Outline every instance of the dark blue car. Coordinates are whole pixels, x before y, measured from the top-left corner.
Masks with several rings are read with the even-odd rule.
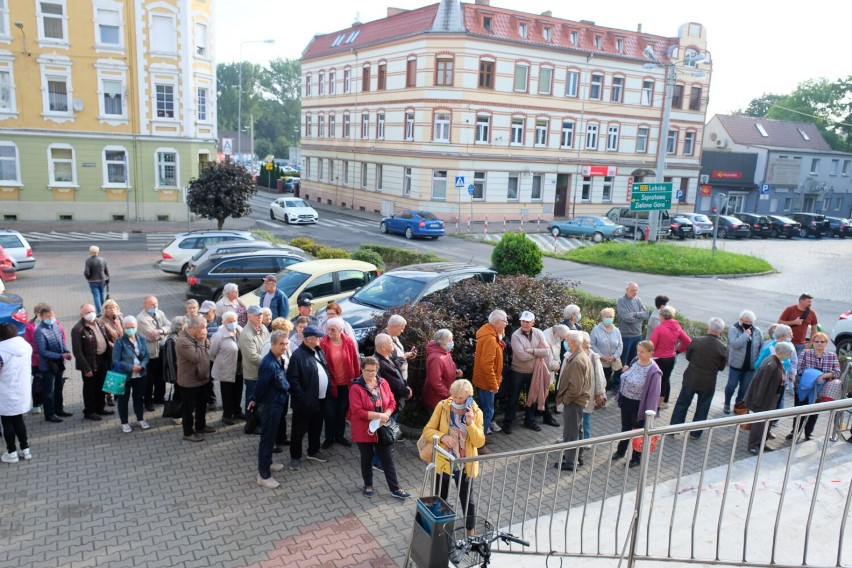
[[[435,239],[445,235],[445,227],[444,222],[432,213],[427,211],[403,210],[389,217],[383,218],[380,224],[380,231],[385,234],[390,233],[404,234],[407,239],[411,239],[415,237],[429,237]]]

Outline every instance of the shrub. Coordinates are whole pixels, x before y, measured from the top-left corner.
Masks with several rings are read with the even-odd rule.
[[[301,249],[316,257],[318,256],[318,251],[324,246],[307,237],[296,237],[290,241],[290,245]]]
[[[442,258],[430,253],[423,253],[403,248],[382,245],[368,244],[363,244],[360,249],[374,251],[380,255],[384,262],[388,270],[401,266],[421,263],[445,261],[447,259]]]
[[[273,235],[270,231],[257,229],[255,229],[250,232],[256,239],[263,240],[272,243],[279,244],[283,244],[285,241]]]
[[[352,253],[351,259],[361,261],[373,264],[380,270],[384,270],[385,266],[384,260],[379,253],[373,250],[366,249],[362,247]]]
[[[324,246],[320,246],[317,251],[315,255],[318,259],[350,259],[350,253],[343,249]]]
[[[543,266],[541,249],[523,233],[511,233],[505,233],[493,251],[491,259],[492,265],[500,274],[507,275],[522,274],[534,277],[541,273]]]

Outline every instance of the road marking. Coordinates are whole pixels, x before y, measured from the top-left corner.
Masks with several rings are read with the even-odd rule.
[[[278,229],[282,228],[281,224],[272,221],[262,220],[257,220],[258,225],[259,224],[263,224],[263,225]]]

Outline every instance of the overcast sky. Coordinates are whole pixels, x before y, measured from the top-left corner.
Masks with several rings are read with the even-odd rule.
[[[534,13],[552,10],[554,17],[577,21],[590,20],[601,26],[634,31],[641,22],[644,33],[675,37],[681,24],[692,21],[705,25],[714,68],[707,117],[746,107],[751,100],[767,92],[787,94],[803,81],[823,77],[832,80],[852,75],[852,59],[849,55],[849,2],[842,0],[815,0],[801,5],[749,0],[722,0],[687,3],[664,0],[610,0],[594,2],[570,2],[566,0],[492,0],[491,5]],[[244,60],[263,64],[274,58],[299,58],[314,34],[331,32],[349,27],[358,13],[361,21],[366,22],[385,17],[388,6],[411,9],[437,3],[437,0],[363,0],[359,3],[348,0],[216,0],[216,56],[219,63],[239,60],[241,42],[274,38],[275,44],[246,44],[241,47]]]

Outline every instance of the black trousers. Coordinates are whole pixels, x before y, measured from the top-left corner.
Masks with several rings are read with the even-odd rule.
[[[357,442],[360,455],[360,464],[363,482],[365,487],[372,487],[373,483],[373,469],[372,462],[373,452],[375,451],[384,471],[385,478],[389,488],[392,492],[400,489],[394,464],[391,451],[393,446],[382,446],[376,443],[367,443]]]
[[[110,364],[105,354],[97,357],[96,368],[92,377],[82,377],[83,387],[83,397],[84,409],[83,411],[86,416],[103,412],[105,408],[105,399],[102,389],[108,366]]]
[[[27,431],[23,415],[17,415],[13,416],[4,416],[0,417],[0,424],[2,424],[3,434],[5,440],[8,454],[16,451],[16,437],[22,450],[30,447],[27,437]]]
[[[527,374],[510,371],[508,378],[508,384],[505,385],[505,403],[504,424],[511,427],[515,420],[520,396],[521,392],[528,392],[529,386],[531,382],[532,373]]]
[[[165,382],[163,377],[162,358],[151,358],[147,366],[147,381],[145,387],[145,391],[144,402],[146,406],[155,403],[162,403],[165,396]]]
[[[182,420],[183,432],[185,436],[189,436],[196,432],[202,432],[206,427],[207,385],[197,387],[181,387],[180,389],[182,404]],[[195,427],[193,431],[193,423]]]
[[[473,496],[472,487],[472,481],[463,471],[457,470],[453,472],[452,477],[458,489],[458,497],[460,505],[466,517],[466,529],[471,530],[475,529],[476,513],[476,508]],[[450,484],[450,475],[446,473],[436,474],[435,484],[441,498],[447,500],[449,494]]]
[[[655,360],[662,373],[661,382],[661,388],[660,395],[664,402],[668,403],[671,389],[670,377],[675,365],[676,357],[671,357],[669,358],[657,358]]]
[[[325,441],[330,442],[342,440],[345,436],[346,422],[345,417],[349,407],[349,386],[337,386],[337,396],[327,400],[325,410]]]
[[[308,447],[307,451],[308,455],[316,455],[320,450],[320,439],[322,431],[325,408],[327,401],[324,399],[319,399],[319,409],[312,411],[305,411],[294,407],[292,415],[290,453],[291,459],[301,459],[302,455],[302,445],[306,432],[308,437]]]
[[[794,420],[794,425],[791,433],[801,432],[803,428],[806,436],[810,437],[813,433],[818,416],[817,414],[807,415],[807,417],[801,416]],[[796,392],[794,406],[796,407],[809,405],[808,399],[799,399],[798,395]]]
[[[639,421],[638,416],[640,401],[621,396],[618,403],[621,411],[621,421],[622,427],[621,431],[624,432],[639,428],[644,425],[644,420]],[[619,441],[617,451],[620,455],[626,453],[628,444],[630,440]],[[634,450],[630,461],[639,461],[641,458],[641,453]]]
[[[242,375],[236,377],[235,382],[230,382],[220,381],[220,387],[222,403],[223,418],[235,418],[241,415],[241,403],[243,387]]]

